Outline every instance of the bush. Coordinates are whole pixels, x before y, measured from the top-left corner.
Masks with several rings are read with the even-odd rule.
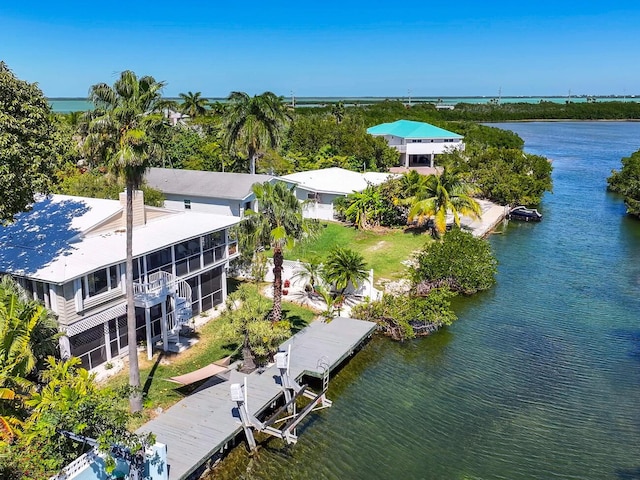
[[[442,241],[428,244],[417,257],[417,266],[410,271],[411,278],[419,295],[428,294],[432,289],[446,287],[455,292],[470,294],[490,288],[495,282],[495,275],[497,271],[497,262],[492,253],[490,246],[486,240],[474,237],[469,233],[454,229],[445,234]]]
[[[450,299],[453,294],[447,289],[433,290],[427,297],[385,295],[381,300],[355,306],[351,312],[351,317],[378,323],[387,335],[397,340],[402,340],[430,334],[445,325],[449,325],[457,319],[450,307]]]
[[[625,196],[625,203],[627,207],[627,213],[636,216],[640,217],[640,150],[634,153],[629,157],[622,158],[622,169],[619,171],[612,171],[612,175],[607,179],[609,190]]]

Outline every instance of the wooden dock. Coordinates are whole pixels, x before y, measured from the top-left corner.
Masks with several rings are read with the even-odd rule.
[[[275,365],[263,370],[246,375],[235,371],[211,379],[196,392],[182,400],[140,428],[137,433],[154,433],[158,442],[168,445],[169,480],[187,479],[217,453],[223,451],[225,445],[243,431],[235,402],[231,401],[230,388],[231,383],[243,383],[247,378],[249,411],[258,416],[275,403],[283,393],[278,382],[279,372]],[[320,377],[321,373],[317,363],[323,357],[332,370],[341,364],[372,334],[376,327],[375,323],[339,317],[328,323],[314,322],[282,344],[281,349],[286,351],[291,345],[290,376],[296,380],[305,375]]]

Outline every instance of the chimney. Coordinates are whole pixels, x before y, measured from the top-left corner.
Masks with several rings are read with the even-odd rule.
[[[135,190],[133,194],[133,227],[146,224],[146,213],[144,205],[144,193],[140,190]],[[123,208],[123,227],[127,228],[126,227],[126,217],[127,213],[126,208],[126,191],[120,193],[119,196],[120,203]]]

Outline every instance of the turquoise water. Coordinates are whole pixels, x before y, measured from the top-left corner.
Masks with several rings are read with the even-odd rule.
[[[546,196],[541,209],[545,218],[540,224],[512,223],[489,240],[500,262],[497,286],[490,291],[456,303],[459,322],[429,338],[401,344],[376,338],[332,380],[329,398],[335,401],[333,407],[314,416],[304,428],[297,445],[287,448],[278,441],[269,441],[251,461],[240,447],[225,462],[215,478],[290,479],[638,479],[640,474],[640,222],[625,217],[621,200],[605,191],[606,179],[612,168],[619,168],[620,158],[640,148],[640,123],[507,123],[499,126],[517,131],[526,141],[526,150],[554,159],[554,193]]]
[[[296,102],[302,105],[309,106],[314,106],[341,101],[348,103],[360,103],[358,104],[377,102],[384,100],[384,97],[353,97],[349,98],[341,97],[296,97]],[[74,111],[85,111],[92,108],[92,104],[85,99],[61,99],[51,98],[49,101],[54,112],[61,113],[68,113]],[[421,102],[436,102],[442,99],[442,103],[448,105],[454,105],[462,102],[476,104],[481,104],[488,103],[492,97],[412,97],[412,103]],[[538,103],[542,100],[563,103],[567,100],[567,97],[501,97],[501,103],[512,103],[516,102],[531,103]],[[639,99],[628,97],[619,97],[615,98],[602,98],[602,101],[610,100],[623,101],[638,101]],[[572,97],[571,101],[577,103],[586,102],[587,97]],[[408,97],[389,97],[390,100],[408,101]],[[215,98],[211,101],[219,101],[224,102],[225,98]],[[289,101],[289,96],[284,98]]]

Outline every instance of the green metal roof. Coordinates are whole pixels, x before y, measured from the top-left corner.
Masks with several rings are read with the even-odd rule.
[[[390,123],[385,123],[368,128],[367,133],[374,135],[391,135],[403,138],[421,139],[428,138],[449,138],[462,139],[462,136],[427,123],[407,120],[400,120]]]

